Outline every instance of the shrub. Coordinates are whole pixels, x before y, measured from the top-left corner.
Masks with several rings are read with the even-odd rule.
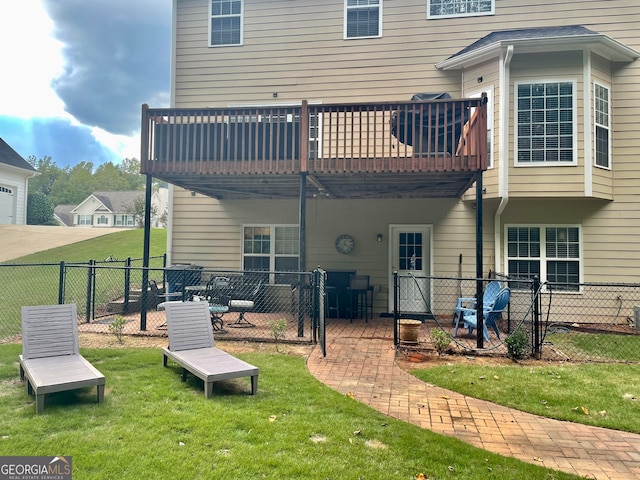
[[[433,328],[430,333],[430,338],[433,343],[434,347],[438,353],[440,355],[445,352],[448,348],[451,342],[451,338],[450,334],[439,328]]]
[[[115,315],[112,323],[108,327],[109,332],[115,335],[119,343],[123,343],[123,330],[126,323],[125,318],[121,315]]]
[[[517,328],[514,332],[507,336],[504,342],[507,348],[507,353],[508,357],[515,361],[523,359],[528,356],[530,351],[528,337],[526,333],[521,328]]]
[[[275,342],[276,351],[279,352],[279,346],[278,344],[280,340],[284,339],[284,334],[287,327],[287,322],[283,319],[279,319],[275,320],[271,320],[268,325],[271,330],[271,335]]]

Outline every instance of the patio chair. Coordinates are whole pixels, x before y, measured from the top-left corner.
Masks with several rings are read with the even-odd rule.
[[[452,325],[456,324],[456,320],[465,312],[470,313],[474,312],[476,308],[476,297],[459,297],[452,316]],[[492,308],[497,295],[501,289],[500,281],[494,280],[487,285],[483,294],[483,310],[486,311]]]
[[[483,321],[483,332],[484,338],[488,341],[490,340],[488,331],[488,327],[493,328],[499,340],[500,338],[499,330],[497,325],[497,321],[509,303],[511,292],[509,288],[505,287],[497,294],[495,302],[490,310],[484,310]],[[466,329],[467,327],[470,335],[474,332],[472,331],[477,328],[477,316],[476,312],[470,313],[463,311],[456,321],[453,337],[456,337],[461,321]]]
[[[251,377],[251,395],[257,394],[258,377],[258,368],[233,356],[226,352],[215,347],[213,333],[210,322],[210,314],[207,302],[186,302],[166,305],[166,311],[168,326],[169,346],[162,349],[163,357],[163,366],[167,367],[169,357],[182,368],[182,380],[185,382],[187,371],[204,381],[205,397],[210,398],[213,394],[213,383],[222,380],[243,377]]]
[[[47,306],[22,306],[22,353],[19,357],[20,378],[27,381],[27,390],[30,395],[35,394],[37,414],[43,413],[45,394],[96,386],[98,404],[104,401],[105,377],[89,362],[79,354],[77,323],[77,309],[75,304],[64,304]]]
[[[369,282],[370,280],[369,275],[351,275],[349,279],[349,284],[347,288],[349,295],[349,302],[347,306],[347,310],[349,314],[350,321],[352,324],[354,318],[364,317],[366,324],[369,316]]]
[[[262,285],[262,280],[254,285],[248,284],[232,292],[233,297],[228,302],[229,312],[239,312],[238,319],[234,322],[227,325],[230,327],[255,327],[255,325],[247,320],[245,316],[246,312],[251,311],[255,308],[255,304]]]

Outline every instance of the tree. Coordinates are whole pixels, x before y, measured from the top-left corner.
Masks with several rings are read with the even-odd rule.
[[[145,203],[146,205],[144,194],[134,200],[133,204],[126,209],[126,214],[133,215],[138,226],[140,228],[144,227],[145,213]],[[156,209],[152,204],[150,216],[152,217],[158,213]]]
[[[29,193],[27,200],[27,225],[55,225],[56,223],[54,217],[54,206],[44,193],[40,192]]]
[[[66,177],[67,173],[53,162],[50,157],[46,156],[38,160],[36,160],[35,156],[30,156],[27,160],[39,173],[39,175],[34,177],[29,180],[29,186],[30,190],[42,193],[48,196],[50,195],[54,184],[61,179]]]

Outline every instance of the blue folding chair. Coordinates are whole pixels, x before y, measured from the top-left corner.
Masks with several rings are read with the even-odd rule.
[[[498,292],[494,303],[490,310],[484,310],[483,320],[483,330],[484,338],[488,341],[490,340],[488,331],[488,327],[493,328],[499,340],[500,338],[499,330],[497,325],[497,321],[509,303],[511,292],[509,288],[505,287]],[[477,315],[475,311],[473,313],[463,310],[456,321],[453,337],[456,337],[461,322],[465,328],[468,328],[469,334],[473,334],[473,330],[477,328]]]
[[[459,297],[456,306],[452,316],[452,325],[455,324],[459,317],[465,313],[473,313],[476,309],[476,297]],[[497,296],[502,287],[499,281],[493,280],[487,285],[483,294],[483,310],[486,311],[490,310],[494,304]]]

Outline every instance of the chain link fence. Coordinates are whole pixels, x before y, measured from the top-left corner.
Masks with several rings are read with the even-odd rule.
[[[435,329],[446,332],[451,340],[449,351],[459,353],[481,353],[505,355],[509,352],[505,340],[518,329],[526,334],[527,343],[526,350],[531,356],[556,361],[625,362],[640,362],[640,284],[618,284],[590,283],[576,284],[546,283],[540,284],[528,279],[516,279],[494,274],[494,278],[478,279],[471,278],[419,277],[412,275],[397,275],[394,286],[396,330],[396,343],[405,348],[416,348],[434,343],[431,332]],[[478,281],[483,292],[489,283],[498,279],[503,287],[510,287],[510,302],[497,321],[498,334],[489,327],[489,339],[479,342],[477,329],[470,331],[462,320],[455,335],[456,319],[453,313],[460,297],[475,298]],[[423,323],[417,343],[402,341],[400,330],[407,319],[418,319]]]
[[[21,307],[26,306],[65,303],[76,303],[78,311],[78,329],[80,333],[161,336],[167,335],[164,307],[166,301],[209,301],[212,324],[218,339],[265,341],[274,341],[276,334],[279,342],[308,343],[313,342],[314,326],[314,281],[312,273],[278,272],[255,272],[211,270],[192,265],[176,265],[164,267],[164,257],[151,259],[149,268],[142,268],[138,259],[91,261],[87,263],[33,264],[0,265],[0,276],[3,280],[0,295],[3,308],[0,312],[0,341],[5,342],[17,340],[21,332]]]
[[[167,336],[164,306],[167,301],[208,301],[211,308],[212,327],[219,339],[262,341],[278,341],[294,343],[319,343],[325,348],[325,314],[333,319],[325,272],[269,272],[212,270],[193,265],[165,265],[164,256],[151,259],[149,268],[142,268],[140,259],[109,259],[84,263],[34,264],[0,264],[2,283],[0,290],[0,342],[19,341],[21,330],[21,306],[75,303],[78,307],[79,332],[110,335],[118,331],[124,335]],[[412,275],[396,275],[392,292],[395,308],[391,315],[395,321],[394,342],[408,348],[418,348],[432,344],[431,331],[437,329],[446,332],[451,340],[449,350],[459,354],[478,353],[507,355],[506,339],[519,329],[526,333],[528,353],[539,358],[565,361],[640,362],[640,284],[610,284],[600,283],[566,284],[553,283],[537,284],[530,280],[516,279],[494,274],[493,278],[419,277]],[[510,302],[496,323],[498,332],[488,328],[489,339],[479,338],[477,329],[470,331],[462,320],[457,323],[453,313],[459,297],[475,297],[478,283],[483,291],[490,282],[496,280],[511,290]],[[421,326],[416,344],[401,341],[401,320],[418,319]]]

